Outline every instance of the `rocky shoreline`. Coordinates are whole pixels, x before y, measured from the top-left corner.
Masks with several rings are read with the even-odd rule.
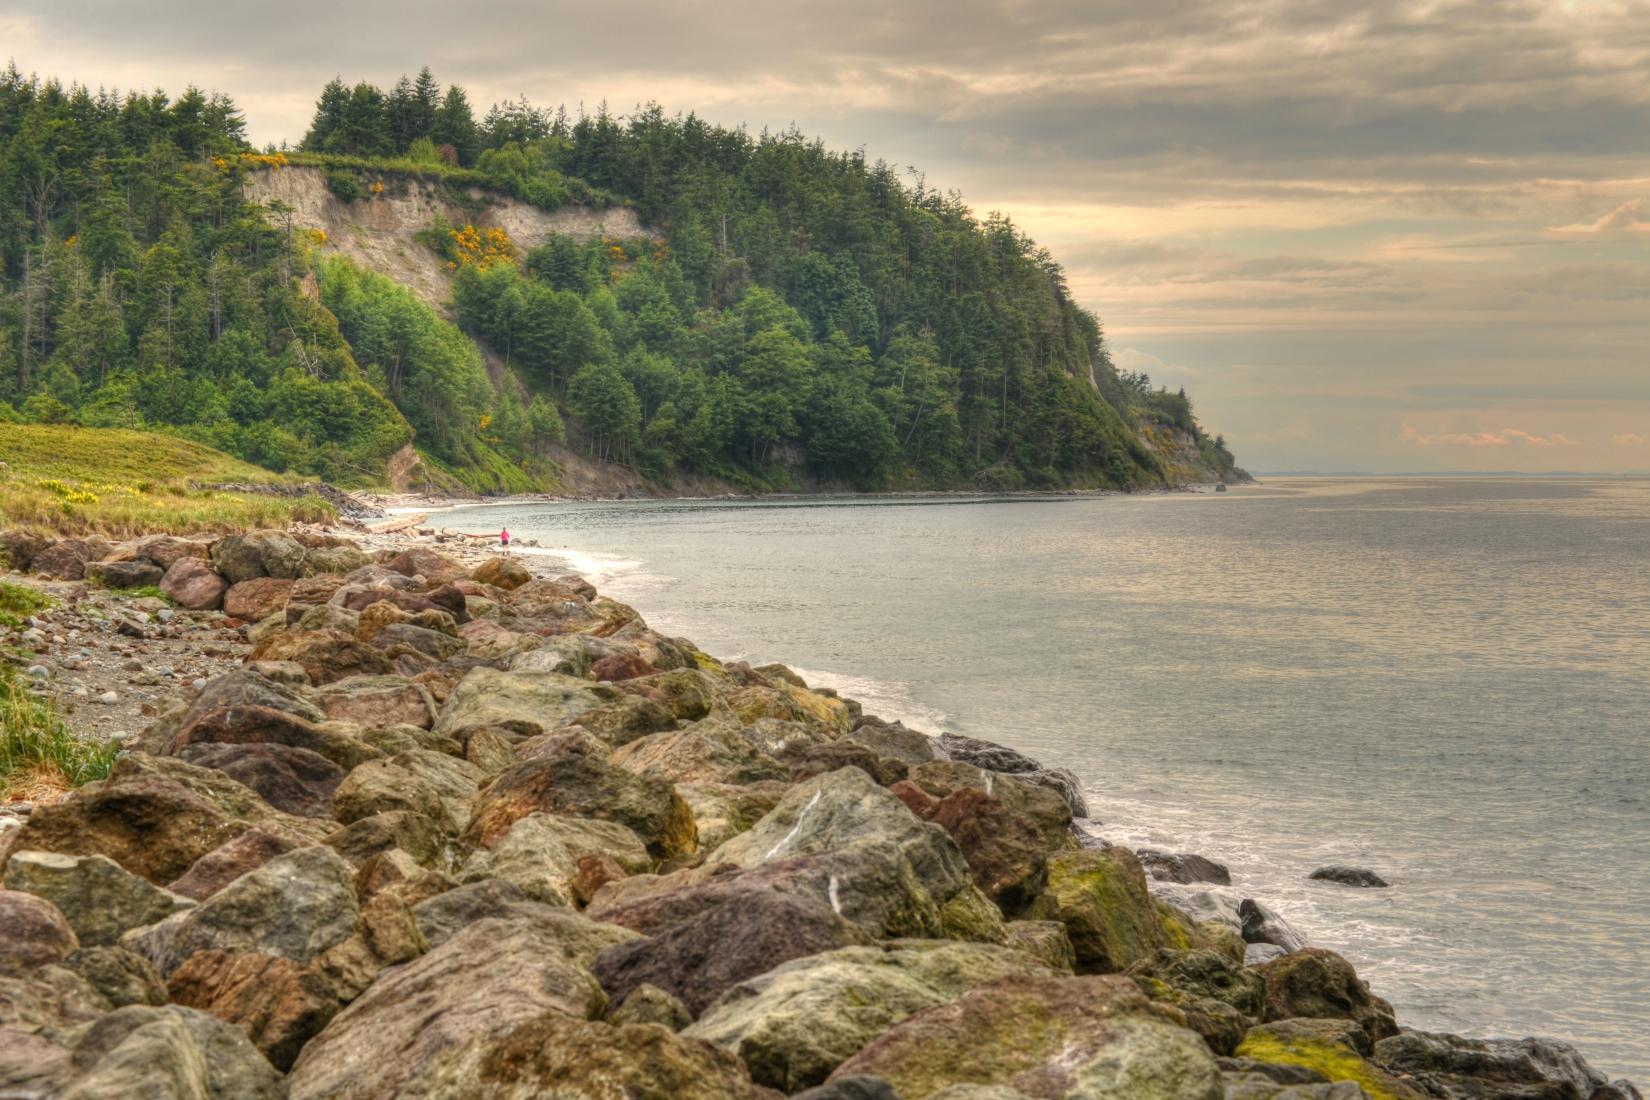
[[[1469,1040],[1406,1029],[1342,956],[1309,946],[1259,900],[1233,904],[1203,888],[1226,871],[1200,856],[1113,847],[1088,820],[1078,778],[986,740],[909,731],[778,666],[720,662],[574,577],[534,577],[525,560],[417,536],[295,530],[196,540],[157,535],[120,544],[0,533],[0,550],[57,600],[6,637],[79,733],[121,742],[110,777],[0,817],[0,1097],[527,1098],[902,1100],[1508,1098],[1627,1100],[1640,1096],[1555,1040]],[[1356,868],[1324,868],[1334,882],[1379,886]],[[163,597],[118,594],[148,585]]]

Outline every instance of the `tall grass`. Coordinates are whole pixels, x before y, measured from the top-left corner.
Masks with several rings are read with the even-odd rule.
[[[285,486],[296,482],[205,446],[166,435],[134,431],[55,425],[7,425],[0,429],[0,526],[21,526],[62,534],[101,533],[116,537],[159,531],[178,533],[213,532],[262,527],[284,527],[294,521],[325,522],[336,518],[334,506],[315,495],[285,496],[213,488],[220,484]]]
[[[69,732],[49,700],[29,693],[14,667],[0,662],[0,801],[54,794],[109,775],[119,749],[117,745],[84,740]]]

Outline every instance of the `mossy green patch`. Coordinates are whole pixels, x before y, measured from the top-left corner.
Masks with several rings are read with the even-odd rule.
[[[1271,1064],[1297,1065],[1317,1071],[1332,1081],[1350,1081],[1359,1085],[1374,1100],[1424,1100],[1424,1095],[1399,1081],[1365,1060],[1357,1052],[1342,1044],[1311,1041],[1298,1038],[1280,1036],[1263,1027],[1251,1029],[1236,1050],[1236,1055]]]
[[[1144,874],[1136,857],[1125,849],[1113,848],[1099,851],[1080,851],[1061,854],[1049,860],[1048,895],[1056,902],[1058,919],[1065,924],[1076,952],[1079,973],[1113,973],[1151,955],[1166,942],[1162,919],[1147,891]]]

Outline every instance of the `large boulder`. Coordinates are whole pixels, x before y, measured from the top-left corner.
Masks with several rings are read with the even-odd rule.
[[[488,559],[472,571],[471,575],[475,581],[508,591],[519,588],[532,580],[532,575],[519,561],[513,558],[500,556]]]
[[[469,926],[482,921],[505,921],[512,925],[534,925],[545,944],[553,944],[560,957],[587,969],[605,949],[641,938],[636,931],[614,924],[588,918],[568,910],[534,901],[510,883],[494,879],[465,884],[420,902],[413,907],[413,915],[421,934],[431,947],[439,946]]]
[[[373,728],[407,725],[428,729],[434,725],[436,710],[435,704],[426,687],[398,676],[355,676],[329,684],[319,691],[318,702],[329,719],[346,721]]]
[[[134,560],[149,561],[163,570],[168,570],[178,561],[186,557],[204,561],[209,558],[209,544],[172,535],[156,534],[141,537],[130,544]]]
[[[88,561],[94,560],[95,554],[89,543],[78,539],[66,539],[54,543],[37,551],[32,557],[30,565],[33,572],[58,580],[83,580]]]
[[[426,547],[412,547],[398,554],[386,563],[388,568],[407,577],[423,576],[431,584],[445,584],[468,578],[470,574],[470,569],[452,557]]]
[[[618,866],[620,875],[646,872],[654,862],[641,838],[626,826],[610,821],[535,812],[516,821],[493,849],[474,852],[461,871],[466,882],[493,877],[516,885],[530,898],[553,905],[571,906],[576,901],[575,881],[581,872],[581,861],[590,856],[606,857]]]
[[[261,577],[234,583],[224,595],[223,610],[229,616],[255,623],[285,609],[294,582],[289,579],[270,577]]]
[[[1246,898],[1239,903],[1239,912],[1241,935],[1245,942],[1252,945],[1269,944],[1277,947],[1286,953],[1303,950],[1308,945],[1305,937],[1268,906],[1254,899]]]
[[[178,758],[200,766],[218,770],[255,791],[272,806],[287,813],[312,818],[330,818],[333,793],[344,777],[344,771],[331,760],[309,749],[269,741],[237,744],[196,743],[183,746],[177,753]]]
[[[1160,918],[1147,889],[1145,875],[1137,858],[1129,850],[1116,848],[1061,853],[1049,859],[1047,897],[1054,917],[1064,924],[1075,948],[1078,973],[1114,973],[1150,956],[1165,943]]]
[[[942,827],[957,843],[969,865],[976,887],[1009,913],[1027,906],[1043,889],[1047,880],[1047,861],[1043,834],[1030,818],[983,791],[964,787],[927,807],[918,815]]]
[[[690,809],[668,782],[635,774],[608,764],[606,745],[577,731],[561,737],[555,744],[541,746],[537,756],[501,774],[475,799],[473,819],[465,840],[473,847],[490,847],[501,841],[517,820],[536,812],[599,818],[627,826],[638,834],[654,857],[664,859],[687,855],[696,848],[696,833]]]
[[[1193,853],[1173,853],[1151,848],[1136,849],[1136,854],[1145,869],[1154,880],[1185,884],[1207,882],[1222,885],[1231,885],[1230,871],[1222,864]]]
[[[161,921],[171,914],[194,905],[191,899],[175,894],[133,874],[102,855],[77,856],[38,851],[15,851],[5,865],[4,884],[8,891],[23,891],[49,901],[64,917],[82,947],[113,946],[126,931]],[[10,935],[11,923],[5,922]]]
[[[981,769],[971,764],[948,760],[934,760],[909,769],[907,780],[934,798],[941,800],[957,790],[968,788],[978,789],[1000,800],[1010,808],[1030,818],[1043,834],[1045,850],[1052,851],[1075,846],[1072,835],[1073,810],[1058,792],[1028,781],[1028,773],[999,773]]]
[[[213,544],[210,553],[214,569],[232,585],[263,577],[295,579],[303,575],[306,549],[294,539],[282,532],[264,531],[223,537]]]
[[[926,1100],[959,1085],[1011,1088],[1031,1100],[1223,1100],[1221,1077],[1213,1057],[1198,1036],[1173,1022],[1172,1013],[1155,1007],[1124,977],[1009,977],[983,985],[946,1004],[922,1010],[890,1029],[840,1066],[832,1079],[869,1074],[886,1079],[902,1100]]]
[[[658,905],[603,913],[602,919],[643,931],[649,937],[608,948],[596,959],[593,970],[616,1003],[642,984],[653,985],[679,998],[696,1016],[729,988],[791,959],[868,941],[866,934],[822,903],[811,898],[788,895],[734,878],[730,881],[709,883],[688,889]]]
[[[565,959],[551,936],[536,924],[485,920],[470,925],[422,957],[383,974],[305,1046],[288,1079],[291,1100],[388,1100],[392,1097],[481,1095],[459,1093],[458,1088],[477,1088],[480,1064],[524,1025],[548,1015],[582,1019],[598,1017],[607,1001],[594,977]]]
[[[199,901],[209,897],[243,875],[261,866],[277,856],[308,844],[309,840],[276,825],[266,824],[249,829],[197,859],[182,876],[168,884],[169,891]]]
[[[1347,886],[1362,888],[1387,888],[1390,884],[1378,874],[1368,869],[1339,865],[1331,865],[1315,869],[1308,877],[1313,880],[1325,881]]]
[[[718,1043],[742,1057],[756,1081],[789,1093],[821,1083],[836,1067],[883,1032],[915,1012],[950,1001],[973,987],[1010,975],[1049,976],[1054,973],[1038,961],[1015,950],[990,945],[909,940],[886,946],[845,948],[792,960],[728,989],[684,1034]]]
[[[81,1035],[73,1051],[73,1065],[79,1072],[61,1093],[62,1100],[101,1100],[106,1097],[161,1098],[184,1097],[201,1100],[284,1100],[286,1093],[280,1075],[237,1028],[200,1011],[176,1005],[160,1007],[137,1005],[121,1008],[101,1018]]]
[[[270,707],[247,705],[210,710],[188,719],[166,745],[158,746],[165,753],[186,759],[191,745],[215,745],[219,746],[270,744],[305,750],[327,759],[346,771],[380,756],[380,752],[357,737],[335,726],[313,722],[296,714]]]
[[[178,559],[168,568],[159,584],[161,592],[183,609],[199,611],[219,609],[230,584],[201,558],[185,556]]]
[[[404,811],[432,820],[449,833],[456,830],[440,792],[432,784],[397,764],[393,758],[368,762],[353,769],[335,791],[333,799],[333,816],[346,826],[379,813]]]
[[[60,962],[79,948],[75,932],[63,913],[48,900],[29,892],[9,888],[0,891],[0,928],[5,928],[5,936],[0,941],[0,974],[17,972]]]
[[[790,776],[789,768],[755,750],[738,730],[701,722],[677,731],[657,733],[631,740],[612,753],[610,762],[626,770],[676,783],[715,783],[740,785],[767,780],[787,780]]]
[[[1179,950],[1161,949],[1151,958],[1134,964],[1128,972],[1152,1000],[1176,1006],[1185,1016],[1190,1027],[1199,1033],[1217,1054],[1231,1055],[1251,1026],[1261,1021],[1265,989],[1264,980],[1229,954],[1209,949]]]
[[[396,669],[389,658],[378,649],[336,630],[322,629],[313,631],[294,631],[278,630],[259,641],[250,654],[250,659],[261,661],[291,661],[301,666],[313,684],[324,685],[355,676],[392,674]]]
[[[1264,1018],[1267,1022],[1295,1018],[1343,1019],[1352,1021],[1374,1042],[1396,1035],[1398,1031],[1390,1004],[1372,993],[1345,958],[1327,949],[1305,949],[1254,968],[1265,982]]]
[[[127,943],[151,960],[163,974],[169,974],[196,952],[204,950],[272,955],[304,963],[349,937],[355,930],[358,908],[351,869],[332,848],[316,845],[283,854],[230,884],[196,907],[177,913],[154,926],[128,934]]]
[[[765,815],[772,811],[791,786],[781,781],[766,781],[749,784],[676,783],[676,790],[689,806],[694,816],[700,849],[711,850],[752,826]]]
[[[1375,1043],[1373,1061],[1390,1072],[1411,1078],[1432,1094],[1454,1100],[1490,1100],[1506,1096],[1537,1096],[1563,1100],[1590,1100],[1607,1082],[1605,1075],[1590,1067],[1571,1044],[1541,1038],[1476,1040],[1450,1035],[1408,1030]]]
[[[436,731],[462,741],[469,730],[486,727],[501,730],[522,738],[537,736],[576,720],[578,716],[616,698],[614,691],[573,677],[556,674],[505,672],[481,666],[470,671],[447,698],[435,727]]]

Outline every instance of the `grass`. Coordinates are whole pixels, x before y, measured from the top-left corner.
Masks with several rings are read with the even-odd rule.
[[[116,744],[91,742],[77,737],[65,727],[50,700],[29,693],[13,666],[0,663],[0,801],[39,800],[54,797],[90,781],[107,777],[119,750]]]
[[[32,588],[0,581],[0,628],[21,628],[25,618],[49,606],[52,602],[49,597]]]
[[[158,598],[170,603],[170,598],[158,587],[154,585],[139,586],[122,588],[114,588],[110,590],[121,596],[134,599],[141,598]]]
[[[301,483],[296,478],[275,474],[203,445],[162,434],[60,425],[6,425],[0,428],[0,526],[18,526],[64,535],[99,533],[118,538],[159,531],[183,534],[286,526],[295,521],[324,522],[337,516],[331,504],[314,495],[286,496],[212,488],[220,484],[284,486]]]

